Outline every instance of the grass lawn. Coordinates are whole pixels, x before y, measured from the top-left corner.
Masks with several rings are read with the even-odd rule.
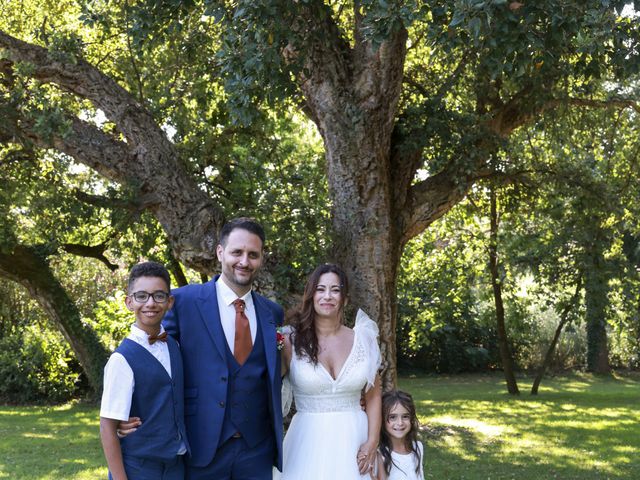
[[[502,375],[470,376],[401,378],[399,386],[413,394],[423,428],[422,438],[425,443],[425,478],[430,479],[577,479],[640,479],[640,375],[629,375],[604,378],[582,375],[543,380],[538,397],[530,397],[531,380],[520,381],[521,398],[512,398],[507,395]]]
[[[530,397],[527,392],[531,382],[521,381],[521,398],[509,398],[500,375],[446,376],[401,378],[400,387],[414,394],[423,428],[422,437],[425,443],[425,473],[427,479],[493,480],[498,479],[640,479],[640,376],[632,375],[598,378],[587,375],[578,375],[543,381],[539,397]],[[75,480],[92,480],[107,477],[98,437],[98,408],[80,403],[55,407],[24,407],[0,406],[0,479]]]

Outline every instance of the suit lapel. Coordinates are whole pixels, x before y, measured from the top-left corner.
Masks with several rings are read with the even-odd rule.
[[[275,371],[276,354],[276,321],[271,310],[264,303],[263,299],[253,291],[252,293],[253,301],[256,309],[257,325],[262,331],[262,338],[265,350],[265,358],[266,356],[268,371],[272,379]]]
[[[226,338],[221,323],[217,299],[217,294],[215,286],[215,282],[218,277],[216,277],[205,284],[200,296],[197,300],[197,304],[202,320],[208,331],[211,338],[222,358],[226,358]]]

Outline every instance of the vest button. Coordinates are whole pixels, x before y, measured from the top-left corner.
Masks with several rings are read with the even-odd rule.
[[[220,401],[219,404],[220,407],[224,408],[225,404],[225,403],[224,401]]]
[[[228,377],[225,376],[221,377],[221,381],[224,382],[228,381],[227,380],[227,378]]]

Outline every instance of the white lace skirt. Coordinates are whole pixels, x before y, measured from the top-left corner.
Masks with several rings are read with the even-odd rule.
[[[284,440],[283,449],[284,458],[283,473],[274,471],[274,479],[289,480],[353,480],[370,479],[368,475],[363,476],[359,474],[356,457],[359,448],[367,439],[368,424],[366,413],[360,410],[316,413],[298,412],[294,415]]]

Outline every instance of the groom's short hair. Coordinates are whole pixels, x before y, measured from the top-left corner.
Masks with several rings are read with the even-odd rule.
[[[225,246],[229,236],[234,229],[243,229],[248,231],[253,234],[257,235],[260,239],[264,248],[265,240],[265,232],[263,227],[254,219],[247,217],[239,217],[230,220],[224,224],[220,232],[219,243],[220,245]]]

